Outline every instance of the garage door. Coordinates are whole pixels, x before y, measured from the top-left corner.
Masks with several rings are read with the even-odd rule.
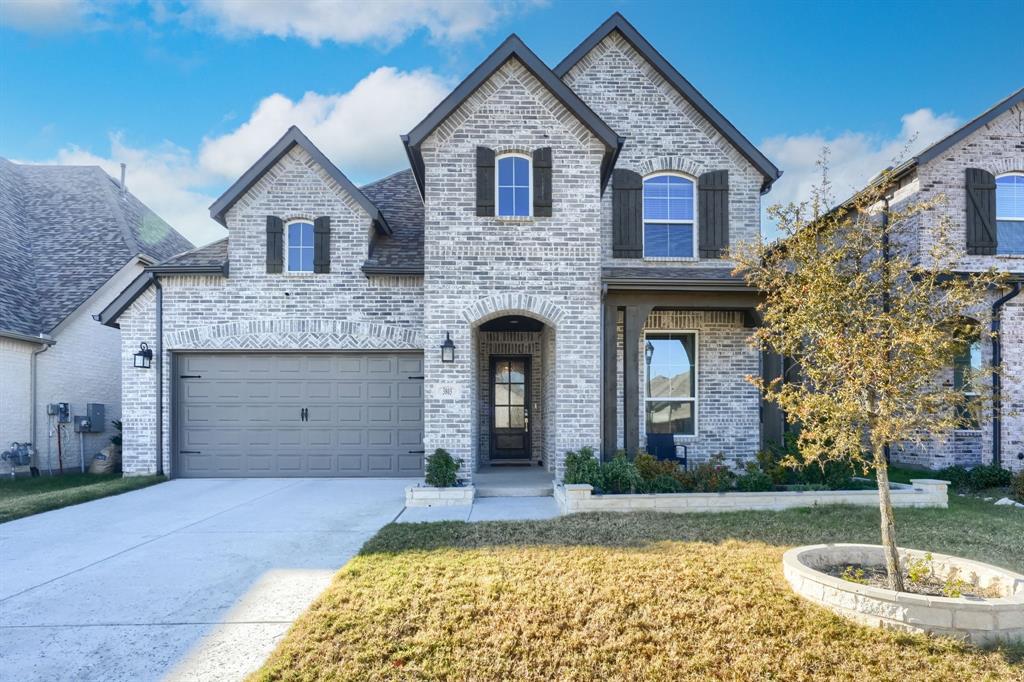
[[[423,405],[422,354],[292,354],[235,353],[229,354],[180,354],[176,363],[176,476],[187,477],[414,476],[422,474],[423,450]]]

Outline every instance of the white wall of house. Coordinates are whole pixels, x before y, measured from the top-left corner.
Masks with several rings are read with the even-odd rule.
[[[6,450],[13,441],[22,442],[30,440],[30,416],[31,364],[32,352],[40,348],[40,344],[0,337],[0,450]],[[8,471],[7,466],[0,463],[0,471]]]

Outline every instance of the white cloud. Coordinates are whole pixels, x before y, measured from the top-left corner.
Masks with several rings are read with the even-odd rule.
[[[208,206],[279,138],[291,124],[298,125],[313,142],[357,184],[371,181],[408,165],[399,137],[422,119],[447,93],[451,84],[428,70],[404,72],[385,66],[367,76],[347,92],[338,94],[306,93],[298,102],[276,93],[263,99],[249,118],[229,134],[202,140],[197,152],[170,142],[149,148],[132,147],[120,133],[111,134],[109,154],[97,154],[70,144],[47,163],[98,165],[114,178],[119,178],[121,161],[127,163],[127,189],[198,246],[224,237],[224,229],[209,217]]]
[[[52,163],[72,165],[97,165],[114,178],[120,178],[120,163],[127,163],[126,186],[139,199],[192,242],[201,245],[222,238],[225,234],[224,229],[209,217],[208,207],[217,196],[203,189],[209,185],[209,176],[198,169],[191,152],[169,142],[150,149],[132,147],[126,144],[119,133],[110,136],[110,156],[101,156],[73,146],[61,149]]]
[[[961,125],[955,116],[934,113],[931,109],[922,108],[901,117],[902,124],[898,135],[889,138],[866,132],[848,131],[833,137],[817,134],[772,137],[765,140],[760,148],[776,165],[785,171],[783,177],[775,183],[770,194],[765,197],[764,205],[802,201],[810,197],[812,187],[820,183],[821,173],[817,163],[824,148],[829,147],[829,176],[834,200],[841,201],[860,189],[876,174],[896,162],[902,161],[954,131]],[[765,232],[770,237],[774,226],[765,221]]]
[[[92,4],[86,0],[4,0],[0,5],[0,24],[24,31],[33,32],[48,32],[68,30],[81,26],[94,8]]]
[[[484,0],[454,2],[450,0],[393,0],[366,2],[311,0],[198,0],[186,9],[181,18],[187,23],[200,24],[204,19],[213,21],[217,30],[226,36],[268,35],[284,39],[296,37],[316,46],[325,41],[344,43],[376,42],[386,47],[397,45],[415,31],[426,30],[434,42],[454,42],[471,38],[520,6],[540,4],[537,0],[523,2]]]
[[[325,95],[309,92],[296,102],[278,93],[262,99],[249,119],[230,134],[203,140],[199,161],[203,170],[228,178],[237,178],[250,166],[292,125],[296,125],[337,165],[355,182],[371,180],[405,166],[407,162],[399,136],[414,127],[449,91],[451,83],[428,70],[402,72],[390,67],[382,67],[368,75],[346,93]]]

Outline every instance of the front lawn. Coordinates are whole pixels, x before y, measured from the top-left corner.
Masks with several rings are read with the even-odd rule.
[[[822,542],[878,542],[878,512],[870,508],[828,507],[777,512],[683,515],[649,513],[584,515],[534,522],[391,524],[369,541],[293,628],[254,679],[435,680],[904,680],[1024,680],[1024,645],[980,651],[948,639],[906,635],[858,626],[794,596],[781,574],[781,556],[789,546]],[[950,509],[896,509],[900,545],[987,561],[1024,572],[1024,511],[952,496]]]
[[[8,475],[0,478],[0,523],[35,514],[134,490],[165,481],[163,476],[123,477],[119,474],[92,474],[69,473],[61,475],[11,479]]]

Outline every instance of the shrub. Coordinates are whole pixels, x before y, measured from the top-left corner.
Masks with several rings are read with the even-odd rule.
[[[970,470],[969,479],[969,485],[972,490],[977,491],[988,488],[1008,486],[1011,482],[1012,478],[1012,474],[1007,470],[996,464],[978,466]]]
[[[595,456],[592,448],[584,447],[577,451],[570,451],[566,453],[564,483],[569,484],[589,484],[597,488],[601,487],[601,466]]]
[[[751,461],[747,462],[745,472],[736,478],[735,484],[737,490],[745,492],[757,492],[773,490],[775,485],[772,479],[769,475],[762,471],[756,462]]]
[[[659,460],[655,457],[646,453],[640,453],[635,460],[635,464],[639,473],[644,480],[648,482],[662,476],[667,476],[681,482],[683,472],[678,463],[671,460]]]
[[[660,474],[649,480],[644,480],[639,491],[646,493],[678,493],[687,492],[686,488],[678,479],[671,475]]]
[[[445,449],[439,448],[427,458],[425,480],[428,485],[436,487],[450,487],[455,486],[457,479],[457,473],[461,464],[461,460],[455,459]]]
[[[643,482],[636,465],[624,456],[618,455],[613,459],[603,464],[600,469],[601,490],[606,493],[617,494],[632,493],[642,486]]]
[[[952,488],[958,491],[965,491],[969,490],[969,482],[970,472],[962,466],[958,465],[954,465],[937,471],[935,474],[936,478],[949,481]]]
[[[782,443],[773,443],[757,453],[757,459],[761,470],[769,476],[776,485],[807,484],[822,484],[828,489],[848,489],[852,478],[858,474],[855,466],[848,461],[828,460],[820,462],[806,462],[800,453],[795,435],[787,432]]]
[[[1020,471],[1016,476],[1014,476],[1011,482],[1009,496],[1016,501],[1020,503],[1024,503],[1024,471]]]
[[[708,462],[702,463],[686,473],[686,478],[684,485],[689,489],[695,492],[723,492],[728,490],[733,486],[736,476],[725,464],[724,456],[720,453],[711,457]]]

